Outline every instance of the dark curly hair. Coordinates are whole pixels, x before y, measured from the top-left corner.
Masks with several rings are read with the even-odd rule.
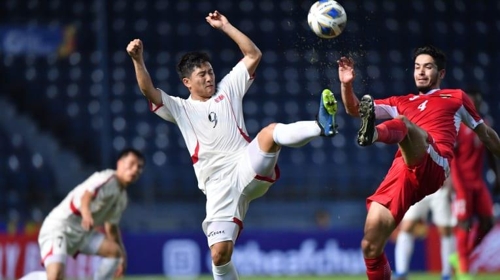
[[[200,67],[203,63],[207,62],[211,63],[210,58],[208,54],[204,52],[195,51],[193,52],[189,52],[183,55],[178,63],[176,67],[176,70],[180,79],[182,80],[182,79],[190,76],[196,67]]]
[[[414,61],[418,55],[425,54],[430,55],[434,60],[437,66],[438,70],[442,70],[446,68],[446,61],[447,59],[445,53],[441,50],[431,45],[425,45],[427,46],[420,47],[415,49],[413,53],[413,59]]]

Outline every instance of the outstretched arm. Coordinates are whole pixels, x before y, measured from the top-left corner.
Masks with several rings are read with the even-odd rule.
[[[341,83],[341,94],[345,109],[347,114],[355,117],[359,117],[359,100],[356,96],[354,92],[352,83],[355,77],[354,66],[354,61],[350,58],[345,57],[341,57],[337,62],[339,66],[338,70],[339,74],[339,79]]]
[[[495,157],[491,151],[487,150],[486,153],[487,160],[490,168],[494,172],[495,176],[495,179],[492,190],[494,195],[500,195],[500,172],[499,167],[497,163],[497,161]]]
[[[213,27],[222,31],[227,35],[237,44],[244,56],[243,61],[247,68],[250,75],[254,74],[262,56],[260,49],[254,44],[252,40],[239,30],[230,23],[229,22],[226,17],[217,11],[212,12],[206,18],[207,22]]]
[[[494,157],[500,158],[500,139],[498,135],[495,130],[483,123],[476,127],[475,131],[480,139],[488,149],[487,154],[488,159],[490,166],[493,170],[495,174],[495,183],[493,187],[493,194],[500,194],[500,172],[498,166]]]
[[[488,150],[492,152],[495,156],[500,158],[500,139],[497,133],[492,128],[487,125],[483,123],[480,123],[474,130],[480,139],[488,149]]]
[[[143,45],[141,39],[134,39],[128,44],[127,48],[127,52],[132,59],[134,65],[136,76],[137,81],[140,89],[144,96],[150,101],[157,106],[162,105],[162,100],[160,91],[154,87],[150,76],[146,68],[143,56]]]

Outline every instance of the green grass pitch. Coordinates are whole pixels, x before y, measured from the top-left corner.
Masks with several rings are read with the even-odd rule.
[[[282,280],[286,279],[307,280],[327,279],[332,280],[367,280],[366,276],[362,275],[358,275],[354,276],[350,275],[332,275],[330,276],[291,276],[287,277],[283,276],[275,276],[277,277],[269,276],[262,276],[258,277],[254,276],[249,277],[241,276],[240,277],[241,280]],[[210,276],[205,276],[197,278],[168,278],[160,276],[136,276],[132,277],[126,277],[125,280],[207,280],[214,279]],[[410,276],[412,280],[439,280],[441,275],[437,274],[433,274],[412,273]],[[473,280],[496,280],[500,279],[500,274],[478,274]]]

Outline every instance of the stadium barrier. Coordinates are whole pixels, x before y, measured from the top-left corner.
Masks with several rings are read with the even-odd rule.
[[[328,231],[322,230],[292,231],[280,230],[270,231],[245,229],[236,244],[233,260],[241,275],[305,275],[364,274],[364,263],[361,252],[360,243],[362,236],[362,230],[337,229]],[[210,255],[205,237],[201,231],[149,233],[124,233],[123,236],[128,256],[128,264],[127,275],[138,275],[193,276],[210,273],[211,267]],[[16,279],[32,270],[41,270],[39,251],[35,236],[15,235],[0,235],[0,279]],[[424,241],[418,239],[411,264],[411,271],[440,271],[439,250],[439,237],[434,229],[430,228],[428,238]],[[493,229],[473,255],[473,267],[480,271],[493,272],[500,272],[500,259],[496,257],[500,251],[500,224]],[[80,255],[75,259],[67,259],[67,276],[76,279],[82,279],[92,274],[98,264],[99,258]],[[389,241],[386,252],[393,268],[394,266],[394,244]]]
[[[244,230],[234,250],[233,260],[242,275],[298,275],[359,274],[364,273],[364,264],[359,244],[363,233],[359,230],[309,231],[254,231]],[[128,257],[128,264],[127,275],[163,275],[172,277],[185,276],[193,276],[210,273],[211,267],[210,255],[205,237],[201,231],[191,232],[135,233],[124,233],[123,235]],[[2,279],[16,279],[33,270],[41,270],[39,250],[36,239],[33,235],[29,236],[19,235],[14,236],[0,235],[0,268]],[[80,255],[75,259],[68,259],[66,275],[74,279],[84,279],[92,274],[99,262],[99,258]]]

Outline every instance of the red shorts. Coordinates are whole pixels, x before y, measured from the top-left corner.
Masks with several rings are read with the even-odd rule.
[[[455,197],[453,203],[453,212],[459,221],[465,221],[475,216],[484,217],[493,217],[493,204],[492,199],[486,184],[482,181],[482,182],[457,184],[454,182]]]
[[[397,156],[394,160],[386,176],[374,194],[367,198],[367,207],[368,209],[372,201],[379,203],[390,210],[397,224],[401,221],[404,215],[410,206],[424,198],[424,197],[437,191],[443,184],[446,177],[444,168],[435,162],[428,153],[427,153],[419,165],[412,167],[408,167],[401,156]],[[448,159],[444,159],[447,165]]]

